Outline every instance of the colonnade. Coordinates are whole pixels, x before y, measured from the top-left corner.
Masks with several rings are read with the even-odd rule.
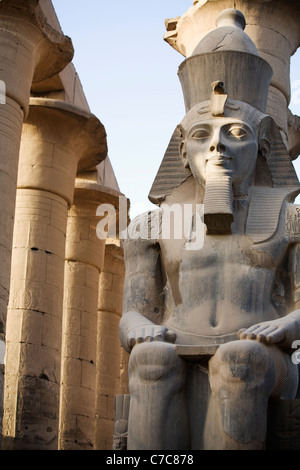
[[[118,340],[117,325],[121,312],[121,302],[124,273],[123,253],[118,240],[107,242],[96,237],[97,207],[109,199],[118,212],[119,191],[98,184],[97,166],[107,158],[107,145],[105,128],[95,115],[66,101],[31,97],[32,85],[52,77],[60,72],[71,62],[74,52],[71,40],[50,26],[41,6],[44,0],[12,0],[0,3],[0,53],[1,67],[0,78],[6,87],[6,102],[0,105],[0,193],[1,201],[0,224],[0,339],[3,351],[5,345],[5,361],[2,371],[0,396],[3,407],[2,449],[56,450],[61,449],[104,449],[111,445],[113,420],[113,395],[119,390],[121,349]],[[116,359],[110,365],[111,385],[103,391],[102,379],[104,367],[101,359],[112,351]],[[109,295],[100,296],[105,289],[105,274],[111,270],[113,287],[110,297],[119,299],[118,306],[112,303]],[[111,425],[101,428],[101,418],[108,415]],[[106,322],[101,320],[104,310],[107,315]],[[111,400],[109,408],[104,400]]]

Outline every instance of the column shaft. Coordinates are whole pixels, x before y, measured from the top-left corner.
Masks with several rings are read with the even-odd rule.
[[[123,288],[125,272],[123,253],[123,249],[115,245],[106,245],[104,268],[100,277],[99,302],[98,308],[97,349],[98,354],[97,361],[96,416],[96,449],[101,450],[112,449],[113,432],[114,422],[114,398],[116,394],[121,393],[121,382],[124,388],[124,377],[120,378],[121,370],[121,349],[118,332],[119,323],[122,311],[123,293]]]
[[[12,261],[11,293],[7,326],[7,351],[5,385],[4,448],[25,449],[56,449],[57,445],[61,338],[61,318],[63,294],[64,250],[68,204],[62,198],[48,192],[36,190],[25,190],[19,189],[17,193],[15,231]]]
[[[4,341],[7,308],[9,293],[10,276],[11,268],[10,264],[11,260],[13,229],[18,168],[19,152],[23,118],[23,113],[18,105],[8,97],[6,105],[0,105],[0,152],[1,156],[0,163],[0,198],[3,202],[0,215],[0,257],[1,261],[0,280],[0,339]]]
[[[29,0],[20,9],[20,2],[13,0],[9,2],[0,2],[0,56],[1,68],[0,72],[1,92],[5,91],[5,103],[0,103],[0,198],[3,202],[0,220],[0,255],[1,263],[0,286],[0,335],[4,334],[6,320],[9,286],[13,227],[15,204],[20,143],[24,117],[28,112],[31,86],[35,76],[39,79],[46,78],[59,71],[71,61],[73,54],[73,47],[70,39],[59,33],[50,35],[37,1]]]
[[[3,433],[4,439],[4,448],[23,449],[58,449],[58,437],[60,376],[65,246],[65,242],[68,213],[73,197],[76,173],[83,160],[85,165],[94,166],[102,154],[93,151],[95,143],[103,140],[103,128],[94,116],[82,112],[73,106],[53,100],[35,100],[31,102],[29,114],[23,127],[19,167],[16,216],[14,232],[14,242],[10,296],[8,314]]]
[[[37,0],[29,0],[21,5],[18,0],[12,0],[8,2],[0,2],[0,60],[1,64],[0,77],[1,98],[0,113],[0,196],[2,207],[0,219],[0,258],[1,262],[0,287],[0,342],[1,350],[5,350],[5,334],[10,281],[14,215],[16,198],[18,162],[23,119],[28,113],[31,86],[35,79],[39,80],[48,78],[62,70],[72,59],[74,50],[70,39],[58,32],[54,33],[48,26]],[[2,429],[3,401],[3,357],[1,357],[0,378],[0,429]]]
[[[65,283],[63,327],[62,366],[59,449],[64,450],[94,450],[95,426],[95,397],[96,375],[97,345],[97,321],[99,278],[104,258],[105,241],[97,238],[96,229],[97,220],[96,213],[97,207],[100,203],[103,195],[95,190],[84,189],[84,185],[75,190],[74,204],[69,212],[67,234],[65,272]],[[98,185],[86,184],[89,188]]]

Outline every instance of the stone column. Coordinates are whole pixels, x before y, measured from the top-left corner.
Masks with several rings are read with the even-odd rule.
[[[96,118],[67,103],[52,100],[32,99],[29,114],[24,124],[21,144],[12,261],[11,289],[8,312],[3,434],[4,448],[19,449],[57,449],[61,352],[61,345],[65,244],[66,229],[68,210],[73,200],[74,187],[77,170],[93,166],[106,157],[105,131]]]
[[[23,121],[28,112],[31,85],[33,81],[39,81],[47,78],[59,72],[73,59],[73,47],[70,39],[55,31],[48,25],[40,7],[38,0],[11,0],[0,2],[0,103],[0,200],[2,200],[0,218],[0,258],[1,262],[0,277],[0,336],[1,348],[4,348],[7,308],[9,293],[12,243],[20,141]],[[2,422],[2,401],[0,397],[0,426]],[[0,396],[4,393],[0,384]],[[4,382],[0,376],[0,383]]]
[[[77,178],[74,202],[69,212],[67,229],[65,275],[63,326],[62,359],[61,396],[60,404],[59,449],[64,450],[93,450],[95,435],[95,397],[97,354],[97,322],[99,278],[104,262],[105,240],[98,238],[96,230],[100,218],[96,216],[98,205],[110,202],[110,196],[103,187],[92,181],[84,181]]]
[[[119,245],[116,241],[116,244],[106,244],[104,267],[100,277],[98,322],[97,335],[97,350],[98,354],[97,361],[96,398],[96,450],[107,450],[112,448],[114,421],[114,396],[122,392],[125,393],[124,381],[124,373],[127,378],[126,367],[126,359],[121,352],[118,330],[120,320],[122,312],[123,290],[125,271],[123,254],[123,250]],[[125,368],[120,365],[125,363]]]
[[[274,71],[270,89],[267,113],[273,117],[280,128],[287,143],[289,130],[288,125],[289,116],[288,109],[291,95],[290,84],[290,59],[300,45],[300,31],[299,27],[300,17],[300,6],[297,0],[264,1],[260,0],[194,0],[193,4],[189,10],[180,17],[166,20],[167,33],[164,38],[168,43],[185,57],[190,57],[200,41],[207,33],[215,28],[215,21],[218,13],[227,8],[235,8],[241,10],[245,16],[247,24],[245,31],[254,42],[261,57],[269,63]],[[292,150],[293,158],[299,155],[294,155]],[[296,147],[295,141],[292,147]]]

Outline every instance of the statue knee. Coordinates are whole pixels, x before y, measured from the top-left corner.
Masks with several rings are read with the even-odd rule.
[[[132,351],[129,364],[129,375],[136,377],[143,381],[150,382],[155,382],[167,379],[170,376],[182,376],[184,370],[183,361],[178,357],[172,344],[158,341],[146,342],[135,346]]]
[[[255,388],[263,384],[266,389],[271,390],[274,385],[275,379],[275,370],[271,352],[271,348],[257,341],[249,340],[239,340],[221,345],[216,353],[211,359],[209,365],[210,380],[212,389],[216,391],[226,384],[230,384],[230,388],[244,384],[248,389]]]

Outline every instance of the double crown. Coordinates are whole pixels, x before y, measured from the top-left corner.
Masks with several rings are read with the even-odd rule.
[[[271,67],[265,60],[260,57],[256,47],[251,39],[245,32],[246,21],[244,15],[237,9],[227,9],[220,13],[216,21],[216,29],[207,34],[200,42],[191,56],[184,61],[179,68],[178,73],[182,88],[187,112],[197,104],[210,100],[211,96],[211,85],[215,82],[225,84],[225,91],[230,99],[244,102],[250,104],[260,112],[265,113],[267,105],[269,89],[273,72]]]

